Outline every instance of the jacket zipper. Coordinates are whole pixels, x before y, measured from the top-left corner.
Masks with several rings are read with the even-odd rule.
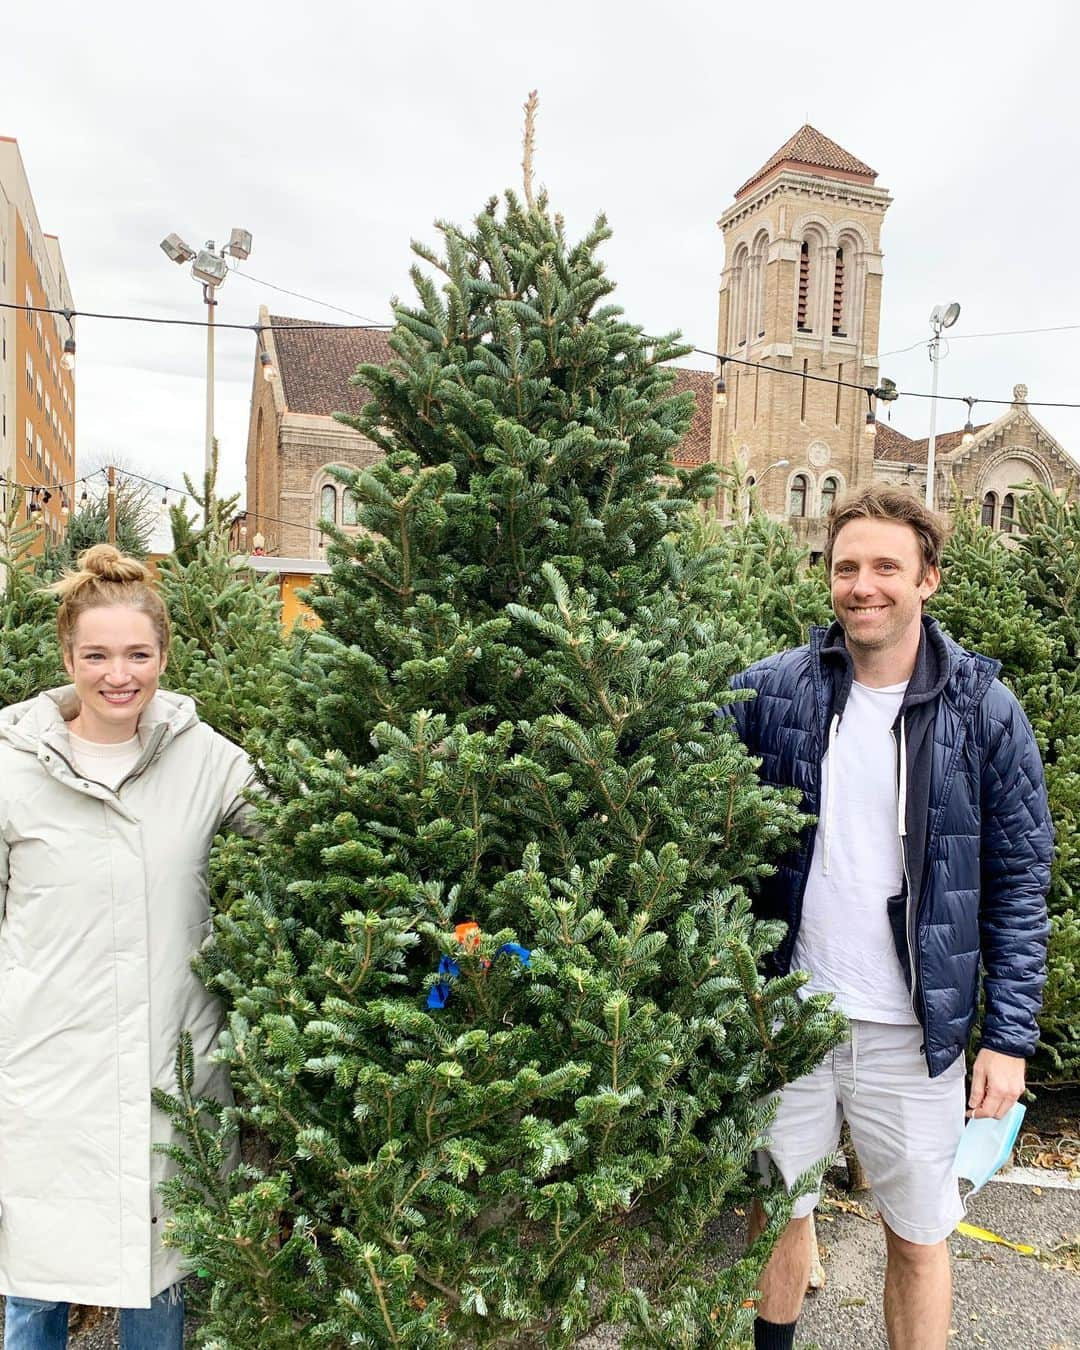
[[[918,972],[915,948],[912,937],[913,900],[905,838],[900,834],[899,821],[897,830],[900,848],[905,887],[905,934],[911,974],[911,989],[910,993],[912,1010],[916,1018],[920,1022],[917,1004]],[[900,771],[900,751],[897,731],[895,727],[890,730],[893,741],[898,792]]]

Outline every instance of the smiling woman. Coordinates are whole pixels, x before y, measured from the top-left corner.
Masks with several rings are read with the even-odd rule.
[[[70,1302],[121,1308],[122,1343],[180,1350],[183,1332],[180,1257],[161,1245],[163,1211],[157,1188],[172,1167],[159,1148],[175,1142],[169,1120],[152,1105],[152,1089],[173,1091],[173,1064],[181,1031],[191,1032],[198,1092],[229,1101],[227,1077],[210,1062],[220,1024],[220,1008],[190,968],[193,951],[209,929],[207,863],[213,838],[222,827],[246,828],[250,764],[242,750],[200,722],[191,699],[159,689],[170,633],[168,614],[145,566],[101,544],[82,556],[80,569],[59,581],[58,635],[72,684],[0,711],[0,1120],[0,1293],[7,1295],[5,1350],[58,1350],[66,1344]]]

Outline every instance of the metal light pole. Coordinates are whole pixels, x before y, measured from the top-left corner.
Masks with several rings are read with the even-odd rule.
[[[926,505],[930,510],[934,510],[936,459],[936,418],[941,332],[955,323],[960,313],[959,303],[953,302],[946,306],[936,306],[930,316],[932,335],[929,347],[932,370],[930,424],[927,457],[927,474],[925,496]]]
[[[214,434],[215,339],[214,317],[217,289],[224,284],[229,271],[226,254],[243,261],[250,255],[252,240],[251,232],[234,227],[228,244],[217,250],[213,240],[207,241],[205,247],[197,251],[188,246],[178,234],[172,232],[159,245],[169,258],[179,264],[193,260],[192,276],[202,284],[204,302],[207,308],[206,403],[205,448],[205,472],[208,478],[213,462]]]

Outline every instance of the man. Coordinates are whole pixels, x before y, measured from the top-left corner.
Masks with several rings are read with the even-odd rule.
[[[732,682],[757,696],[733,706],[735,723],[765,782],[802,789],[806,811],[818,818],[756,897],[758,914],[789,924],[771,973],[802,968],[811,976],[801,994],[828,992],[850,1020],[850,1038],[811,1073],[781,1091],[767,1155],[788,1184],[834,1148],[845,1116],[884,1222],[887,1251],[885,1318],[892,1350],[945,1350],[951,1313],[951,1276],[946,1239],[963,1212],[952,1164],[965,1119],[964,1052],[976,1013],[981,967],[986,1011],[967,1104],[973,1116],[1001,1118],[1024,1092],[1025,1060],[1036,1049],[1048,927],[1045,905],[1053,841],[1041,765],[1030,725],[1012,694],[996,679],[999,663],[960,649],[922,610],[940,583],[941,523],[910,492],[874,484],[833,508],[825,552],[836,624],[813,632],[810,645],[760,661]],[[801,1198],[760,1279],[756,1350],[789,1350],[808,1281],[811,1215],[817,1195]],[[764,1212],[756,1205],[750,1235],[764,1227]]]

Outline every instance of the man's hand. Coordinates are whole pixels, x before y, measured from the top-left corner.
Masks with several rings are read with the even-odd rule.
[[[1025,1091],[1025,1058],[1011,1056],[984,1047],[978,1053],[974,1064],[968,1104],[968,1115],[977,1118],[1003,1118]]]

